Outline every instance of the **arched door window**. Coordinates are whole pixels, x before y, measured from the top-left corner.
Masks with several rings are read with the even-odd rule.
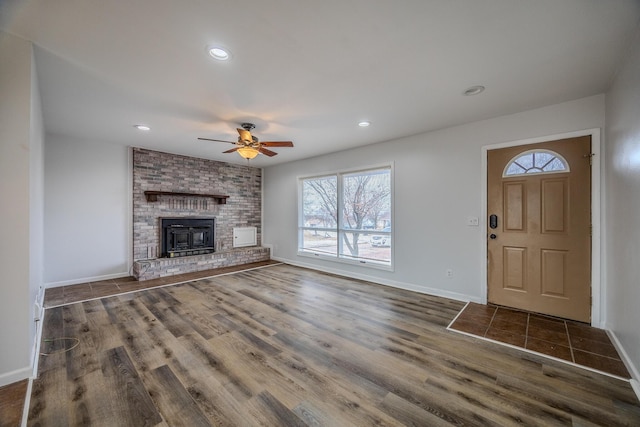
[[[537,149],[529,150],[519,154],[509,161],[504,170],[503,177],[508,177],[539,173],[561,173],[571,171],[567,162],[560,154],[549,150]]]

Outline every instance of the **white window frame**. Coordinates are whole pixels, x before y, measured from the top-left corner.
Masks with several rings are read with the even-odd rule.
[[[394,271],[394,254],[395,250],[394,225],[394,172],[393,163],[383,164],[302,176],[298,176],[298,233],[297,252],[299,256],[326,260],[334,262],[390,271]],[[304,221],[303,196],[303,189],[305,180],[336,176],[337,182],[337,207],[338,213],[342,212],[343,204],[343,176],[388,168],[390,180],[390,232],[384,232],[380,230],[355,230],[370,234],[383,235],[389,235],[391,239],[389,263],[363,258],[352,258],[348,256],[342,255],[344,244],[342,234],[353,232],[354,230],[345,228],[342,214],[337,215],[338,220],[335,228],[305,226]],[[320,253],[302,248],[304,230],[311,230],[336,233],[337,242],[335,255],[328,253]]]

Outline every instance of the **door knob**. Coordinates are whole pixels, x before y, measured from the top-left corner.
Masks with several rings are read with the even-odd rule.
[[[490,239],[496,239],[497,237],[497,235],[495,234],[490,234]]]

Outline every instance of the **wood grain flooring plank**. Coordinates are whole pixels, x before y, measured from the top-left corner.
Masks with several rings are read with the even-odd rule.
[[[335,401],[339,403],[331,413],[355,415],[356,419],[350,419],[347,425],[397,425],[387,415],[376,409],[371,407],[372,402],[380,402],[387,393],[389,388],[397,389],[388,382],[360,369],[354,369],[352,365],[342,363],[333,356],[322,354],[327,343],[315,346],[310,342],[302,343],[294,337],[284,337],[279,334],[275,337],[291,344],[291,350],[300,355],[304,356],[283,365],[290,368],[289,375],[293,378],[301,378],[302,384],[313,385],[312,391],[321,386],[320,395],[328,394],[336,397]],[[422,387],[420,381],[411,381],[402,382],[401,393],[414,397],[421,395]],[[379,362],[376,367],[385,367],[385,362]],[[384,369],[393,369],[390,365]],[[314,403],[321,399],[315,398]],[[277,357],[284,358],[284,354]]]
[[[614,410],[616,414],[621,420],[634,419],[640,419],[640,406],[620,401],[614,401]]]
[[[253,346],[260,351],[265,353],[270,356],[272,356],[281,352],[281,350],[273,345],[262,339],[258,337],[251,332],[247,330],[240,330],[239,333],[243,338]]]
[[[145,376],[147,380],[147,387],[150,395],[159,408],[165,421],[172,426],[199,427],[208,427],[212,425],[207,419],[189,393],[167,365],[164,365],[155,369]]]
[[[289,407],[293,407],[301,401],[301,393],[305,391],[278,369],[274,369],[273,365],[269,363],[270,355],[253,346],[252,342],[247,340],[243,335],[237,332],[233,332],[213,339],[209,341],[216,349],[217,354],[230,371],[235,372],[239,380],[250,386],[253,395],[257,395],[268,387],[274,396]]]
[[[63,313],[63,348],[67,350],[64,353],[68,380],[74,380],[96,370],[100,369],[100,364],[98,359],[93,341],[92,334],[86,315],[85,310],[81,303],[67,305],[62,307]]]
[[[424,427],[428,426],[430,427],[451,426],[451,424],[442,417],[438,416],[426,411],[418,406],[403,399],[393,393],[389,393],[383,400],[380,406],[381,409],[406,426]]]
[[[128,309],[135,313],[133,322],[118,325],[118,332],[121,338],[122,345],[126,348],[131,359],[139,372],[144,372],[155,369],[165,364],[174,357],[173,351],[171,346],[167,345],[166,338],[160,339],[150,332],[153,330],[162,329],[162,326],[155,316],[139,298],[135,298],[127,304]]]
[[[112,323],[110,318],[104,306],[100,300],[95,300],[81,303],[85,310],[85,314],[87,321],[87,327],[89,328],[96,355],[105,350],[111,349],[122,345],[120,337],[117,331],[117,324]]]
[[[452,374],[448,376],[435,374],[429,377],[425,383],[425,387],[429,390],[440,395],[455,396],[454,398],[442,402],[442,404],[457,407],[456,413],[463,416],[470,422],[476,422],[479,417],[483,418],[484,422],[499,425],[565,425],[570,422],[570,418],[559,411],[537,405],[532,401],[515,393],[508,394],[509,400],[504,399],[507,395],[498,387],[493,384],[465,381],[466,377]],[[466,410],[470,407],[474,409],[470,412]]]
[[[66,397],[66,404],[69,409],[69,415],[70,425],[101,427],[108,427],[113,425],[113,418],[114,408],[112,404],[112,399],[106,398],[104,390],[107,384],[101,371],[94,371],[68,382],[67,387],[68,394]]]
[[[167,359],[171,357],[172,353],[167,353],[152,340],[146,332],[143,325],[140,325],[137,319],[131,322],[120,324],[118,328],[118,332],[121,338],[122,346],[126,348],[128,354],[137,371],[144,372],[155,369],[167,363]]]
[[[31,398],[28,419],[28,424],[34,426],[40,425],[45,426],[67,426],[71,424],[69,418],[69,409],[67,405],[68,385],[66,370],[63,366],[57,369],[48,369],[40,372],[38,378],[33,381]],[[61,358],[64,359],[64,355],[60,354]]]
[[[421,335],[414,343],[426,353],[434,357],[445,357],[452,356],[464,363],[478,362],[489,367],[499,367],[504,371],[508,371],[516,375],[539,375],[542,370],[544,358],[531,355],[518,350],[448,331],[445,335],[439,334]],[[468,350],[473,347],[473,351]]]
[[[261,390],[261,387],[243,372],[231,369],[224,360],[221,354],[218,354],[213,342],[215,338],[210,341],[205,340],[196,333],[182,336],[178,339],[186,349],[210,369],[214,370],[218,376],[222,379],[221,383],[235,395],[239,394],[247,399],[253,396],[256,390]]]
[[[192,332],[191,326],[171,309],[171,307],[164,307],[162,303],[151,305],[146,305],[147,309],[154,315],[156,319],[160,322],[177,338]],[[150,290],[149,292],[154,292],[157,290]]]
[[[64,336],[63,325],[63,307],[56,307],[54,308],[46,309],[43,321],[43,327],[41,335],[41,353],[47,353],[47,340],[50,340],[60,338]],[[42,357],[39,359],[38,370],[39,373],[52,369],[60,368],[65,362],[65,358],[63,357]]]
[[[310,427],[316,427],[338,425],[343,425],[330,414],[323,410],[315,408],[311,402],[303,401],[292,410],[304,423],[306,425]]]
[[[145,331],[149,338],[159,350],[169,366],[183,384],[189,385],[194,383],[204,376],[210,376],[208,364],[196,355],[183,346],[183,342],[177,338],[159,322],[150,321],[147,325]]]
[[[568,418],[562,416],[560,412],[539,404],[526,396],[515,393],[510,393],[507,400],[502,388],[496,384],[500,367],[489,367],[472,363],[464,363],[454,358],[445,356],[437,357],[428,357],[418,348],[407,345],[403,346],[401,340],[393,340],[397,341],[393,347],[387,347],[393,354],[408,361],[425,367],[430,373],[429,378],[437,379],[447,379],[454,382],[460,390],[452,393],[460,396],[464,394],[473,394],[483,407],[500,408],[497,412],[503,412],[514,420],[527,420],[531,424],[541,423],[551,425],[558,423],[559,421],[568,422]]]
[[[156,305],[164,307],[171,307],[175,308],[180,306],[181,304],[180,300],[176,299],[173,295],[175,291],[175,287],[164,287],[158,288],[153,290],[153,292],[156,296],[159,301]]]
[[[273,324],[268,317],[261,317],[260,322],[268,326],[272,329],[285,327],[293,331],[310,326],[320,330],[330,331],[333,334],[358,343],[363,346],[372,349],[374,348],[371,343],[369,337],[357,330],[351,328],[347,329],[343,327],[346,324],[353,324],[357,320],[352,317],[347,317],[341,313],[334,313],[331,315],[317,307],[307,306],[300,304],[301,309],[291,310],[285,313],[281,313],[276,317],[272,317],[276,322],[286,320],[288,324],[287,326]],[[268,307],[276,310],[279,303],[270,301],[265,297],[260,301]],[[264,312],[265,308],[259,309]],[[313,310],[313,312],[304,310]]]
[[[465,304],[458,302],[287,265],[274,266],[128,294],[46,311],[42,330],[57,338],[69,333],[82,339],[78,349],[40,358],[40,377],[35,381],[29,410],[31,426],[81,425],[102,426],[156,425],[274,426],[279,425],[378,426],[423,425],[640,425],[640,404],[628,383],[538,356],[452,332],[445,328]]]
[[[390,391],[391,383],[401,380],[418,384],[428,376],[427,372],[420,368],[383,352],[373,351],[368,348],[341,336],[323,331],[299,331],[298,335],[289,337],[288,342],[304,343],[316,354],[323,355],[332,365],[339,366],[358,374]],[[276,338],[280,339],[284,334],[279,333]]]
[[[65,325],[65,337],[73,338],[75,340],[66,345],[69,349],[65,354],[67,374],[68,378],[72,380],[85,375],[96,370],[100,369],[100,364],[93,341],[92,332],[88,323],[81,324],[69,324]],[[68,347],[70,344],[72,347]]]
[[[633,405],[638,405],[638,397],[629,388],[625,387],[626,381],[604,375],[577,367],[557,364],[544,364],[542,371],[544,376],[541,383],[546,380],[549,385],[554,388],[568,388],[567,393],[572,395],[575,388],[580,393],[586,392],[602,398],[609,398],[614,401],[619,401]]]
[[[220,305],[221,313],[213,316],[217,323],[224,326],[227,332],[234,330],[239,330],[245,327],[256,335],[264,337],[274,335],[277,331],[265,325],[261,320],[264,316],[261,311],[250,303],[238,303],[226,301]],[[208,309],[208,304],[204,306]]]
[[[126,303],[127,299],[126,295],[121,295],[117,296],[100,299],[107,313],[112,324],[126,323],[134,319],[133,318],[129,311],[126,308]]]
[[[545,388],[544,390],[521,379],[506,375],[499,375],[497,384],[509,391],[517,392],[528,396],[544,405],[561,411],[569,415],[585,419],[600,425],[615,426],[627,425],[627,423],[619,418],[613,411],[604,409],[587,403],[580,400],[578,396],[572,397],[552,389]]]
[[[248,427],[261,425],[247,413],[244,401],[237,400],[215,377],[208,375],[197,380],[187,388],[188,392],[211,423],[217,426],[243,426]]]
[[[199,315],[198,312],[203,310],[201,307],[191,310],[179,306],[170,308],[174,313],[188,323],[192,330],[198,333],[205,339],[209,339],[220,335],[226,332],[226,328],[220,328],[218,324],[212,319],[208,317]]]
[[[118,347],[106,351],[102,358],[102,370],[107,382],[106,387],[116,390],[114,402],[115,412],[120,417],[113,420],[114,425],[127,425],[150,426],[158,424],[162,419],[139,376],[124,347]]]
[[[269,426],[277,426],[306,427],[306,424],[292,411],[275,398],[271,393],[265,391],[250,399],[248,406],[248,410],[262,425]]]
[[[307,418],[318,420],[322,419],[331,420],[326,425],[381,426],[396,426],[398,422],[377,408],[378,403],[387,392],[376,385],[356,376],[352,377],[337,367],[328,367],[320,365],[316,365],[307,358],[295,358],[291,355],[279,354],[276,359],[268,361],[274,368],[280,371],[296,382],[301,389],[300,395],[304,400],[292,408],[306,422]],[[326,415],[319,417],[318,412]],[[331,400],[327,401],[327,396],[331,396]]]

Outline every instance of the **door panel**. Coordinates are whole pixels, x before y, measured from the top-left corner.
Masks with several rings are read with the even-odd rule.
[[[504,262],[504,287],[512,290],[525,291],[526,275],[526,268],[527,252],[526,248],[510,247],[505,247],[503,256]]]
[[[505,229],[511,231],[524,231],[526,204],[524,182],[509,182],[504,184],[504,197]]]
[[[546,296],[566,297],[566,259],[567,251],[551,250],[543,249],[541,253],[541,258],[542,262],[541,269],[541,293]]]
[[[487,161],[488,169],[488,217],[493,214],[498,215],[498,227],[489,231],[497,237],[488,241],[488,301],[493,303],[580,321],[589,322],[591,310],[590,292],[591,288],[591,244],[590,227],[591,169],[589,159],[591,148],[590,136],[488,151]],[[503,172],[510,161],[521,154],[536,149],[548,150],[557,153],[565,159],[569,166],[569,172],[549,172],[503,177]]]
[[[567,186],[568,177],[557,179],[542,179],[542,233],[563,233],[567,232],[567,203],[568,201]]]

